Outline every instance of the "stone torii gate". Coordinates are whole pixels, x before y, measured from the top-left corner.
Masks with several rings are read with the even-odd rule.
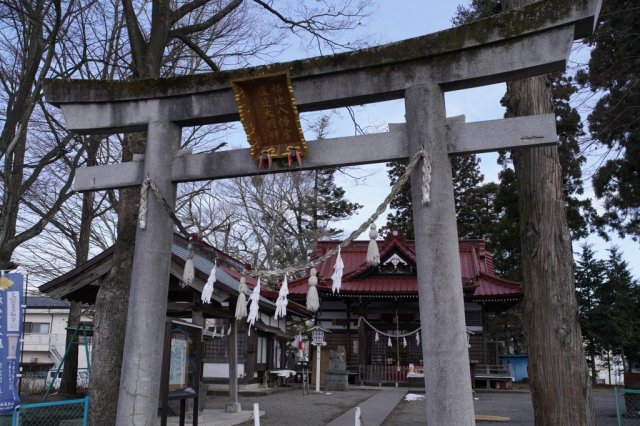
[[[405,98],[406,125],[394,125],[388,133],[311,142],[302,169],[333,167],[407,159],[425,147],[432,165],[431,203],[421,204],[422,170],[416,167],[411,176],[421,323],[428,425],[468,425],[475,424],[469,370],[453,191],[449,155],[555,143],[554,116],[536,116],[465,124],[463,119],[445,121],[444,91],[481,86],[563,69],[573,41],[592,34],[602,0],[546,0],[525,8],[452,29],[383,46],[335,55],[234,71],[172,78],[130,81],[48,81],[44,87],[47,101],[62,108],[68,129],[82,134],[147,131],[145,160],[78,170],[75,187],[79,192],[137,186],[150,177],[173,209],[177,182],[218,179],[288,170],[275,164],[271,171],[259,171],[246,149],[193,155],[179,151],[182,126],[238,121],[237,108],[228,81],[233,78],[290,70],[299,111],[303,112]],[[155,197],[149,197],[146,228],[137,231],[117,418],[117,425],[155,424],[157,411],[170,252],[173,223]]]

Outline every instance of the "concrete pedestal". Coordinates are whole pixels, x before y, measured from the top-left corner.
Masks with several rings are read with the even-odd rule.
[[[327,370],[325,373],[325,391],[344,391],[348,390],[348,374],[346,370]]]

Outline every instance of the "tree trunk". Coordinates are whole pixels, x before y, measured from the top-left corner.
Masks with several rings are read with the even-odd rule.
[[[113,265],[108,275],[101,284],[97,295],[95,307],[95,329],[93,341],[92,370],[89,393],[89,424],[93,426],[111,426],[115,424],[120,382],[120,376],[127,318],[130,282],[140,196],[140,188],[120,189],[117,237],[113,253]],[[145,135],[138,133],[129,135],[125,138],[123,160],[131,161],[133,152],[139,153],[144,151]]]
[[[69,348],[66,354],[61,380],[61,392],[65,394],[73,395],[77,393],[78,350],[77,338],[76,340],[76,344],[71,345],[74,331],[70,328],[75,327],[79,324],[82,313],[82,303],[75,301],[71,303],[67,324],[68,329],[67,331],[65,348]]]
[[[0,206],[0,268],[5,269],[11,269],[15,267],[11,260],[13,253],[16,248],[16,244],[13,240],[16,234],[18,217],[20,208],[20,199],[21,187],[24,175],[24,161],[26,150],[26,130],[24,130],[17,144],[12,152],[4,157],[4,184],[2,202]]]
[[[524,293],[524,319],[526,339],[528,348],[532,398],[536,425],[595,425],[595,417],[588,371],[586,363],[575,294],[573,254],[562,187],[561,170],[557,146],[518,150],[513,156],[518,183]],[[539,76],[507,83],[507,93],[504,100],[508,117],[548,113],[553,112],[550,77]],[[536,2],[532,0],[504,0],[505,10]]]
[[[75,344],[71,345],[74,331],[71,329],[78,326],[81,320],[82,312],[82,302],[74,301],[71,305],[67,323],[66,347],[70,349],[65,360],[61,381],[61,392],[68,394],[77,394],[78,353],[79,346],[77,338]],[[95,197],[95,192],[87,192],[83,194],[83,199],[80,224],[80,228],[76,245],[76,266],[79,266],[87,261],[89,257],[91,231],[91,227],[94,214],[94,209],[93,205]],[[90,137],[87,144],[87,166],[95,166],[97,152],[101,139],[98,137]]]

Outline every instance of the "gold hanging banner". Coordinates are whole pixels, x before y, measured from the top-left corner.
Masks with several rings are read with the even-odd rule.
[[[307,149],[300,123],[290,78],[289,71],[284,72],[234,80],[230,81],[238,107],[241,120],[251,147],[251,158],[260,161],[260,166],[265,161],[271,162],[271,158],[289,158],[289,165],[293,161],[300,162]]]

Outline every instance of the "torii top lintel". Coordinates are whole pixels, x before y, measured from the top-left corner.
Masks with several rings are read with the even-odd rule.
[[[237,107],[228,83],[230,79],[290,69],[299,111],[309,111],[402,98],[406,87],[419,84],[437,84],[445,91],[486,85],[563,69],[573,40],[592,35],[603,0],[544,0],[529,6],[448,30],[381,46],[333,55],[244,69],[163,79],[108,81],[82,80],[48,80],[45,84],[46,101],[62,107],[68,128],[80,133],[98,133],[143,130],[150,121],[171,121],[181,125],[188,125],[234,121],[238,119]]]

